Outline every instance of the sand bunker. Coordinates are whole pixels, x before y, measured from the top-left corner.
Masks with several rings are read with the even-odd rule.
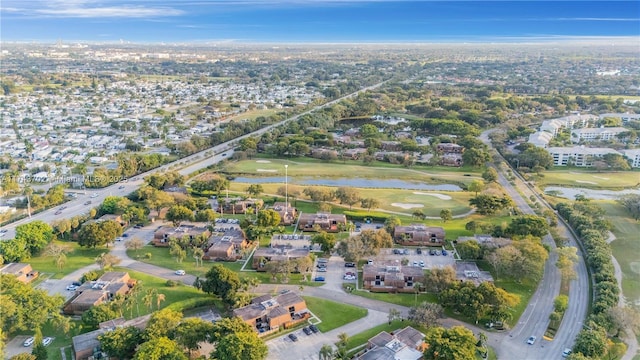
[[[256,160],[256,163],[271,163],[271,161],[267,160]]]
[[[392,203],[391,205],[395,207],[399,207],[403,209],[422,208],[425,206],[421,204],[399,203]]]
[[[418,195],[426,195],[435,197],[442,200],[451,200],[452,198],[450,196],[437,193],[433,193],[417,192],[413,192],[413,194]]]
[[[273,169],[257,169],[257,172],[277,172],[277,170]]]
[[[575,182],[579,183],[583,183],[588,184],[597,185],[597,183],[595,182],[587,181],[579,180],[575,180]]]

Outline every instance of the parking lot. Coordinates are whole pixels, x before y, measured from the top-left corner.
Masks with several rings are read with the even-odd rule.
[[[447,255],[430,255],[429,252],[430,248],[421,248],[421,254],[417,254],[416,248],[396,248],[390,249],[381,249],[379,255],[374,258],[373,261],[387,262],[396,261],[400,264],[403,259],[407,259],[410,265],[414,264],[419,265],[421,261],[424,263],[423,269],[442,268],[446,266],[453,266],[454,262],[453,252],[449,251],[448,250]],[[399,250],[403,251],[403,254],[394,254],[394,250]],[[403,250],[407,250],[408,254],[404,254]],[[433,248],[435,249],[442,250],[442,248]]]

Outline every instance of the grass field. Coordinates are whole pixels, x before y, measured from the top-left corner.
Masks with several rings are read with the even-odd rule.
[[[66,275],[86,266],[95,263],[95,258],[99,255],[110,250],[103,247],[94,249],[81,247],[75,242],[69,242],[55,241],[55,243],[68,246],[73,250],[67,254],[67,261],[62,269],[58,269],[54,261],[54,257],[38,256],[34,257],[28,260],[34,270],[53,279],[60,279]]]
[[[346,304],[338,303],[333,301],[307,296],[303,296],[310,311],[323,321],[317,325],[322,332],[326,332],[352,322],[357,320],[366,316],[368,312],[366,309]]]
[[[638,234],[640,234],[640,222],[633,220],[622,206],[613,201],[598,201],[597,203],[605,210],[607,218],[614,225],[612,230],[617,239],[611,243],[613,254],[620,266],[623,273],[622,288],[624,295],[628,302],[640,302],[640,243]]]
[[[393,320],[391,324],[387,323],[382,324],[369,329],[357,334],[350,336],[347,342],[347,349],[351,350],[356,347],[364,344],[372,337],[383,331],[390,333],[408,326],[411,326],[424,332],[424,329],[421,329],[416,323],[409,321]]]
[[[604,172],[588,171],[574,168],[572,169],[567,169],[544,171],[544,177],[537,179],[537,186],[543,191],[545,186],[563,186],[587,188],[598,189],[604,189],[617,190],[638,187],[640,184],[640,172],[636,171],[616,172]]]

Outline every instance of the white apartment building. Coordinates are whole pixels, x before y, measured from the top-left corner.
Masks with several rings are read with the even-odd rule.
[[[599,115],[599,119],[610,118],[616,118],[621,119],[622,123],[624,124],[631,120],[638,121],[640,121],[640,114],[620,113],[604,113],[606,114],[601,114]]]
[[[591,148],[580,146],[576,146],[574,147],[549,147],[547,150],[552,157],[555,166],[566,166],[570,164],[581,167],[588,167],[593,166],[594,161],[602,157],[606,154],[614,154],[623,155],[613,149],[605,148]]]
[[[630,159],[631,161],[631,167],[634,168],[640,168],[640,149],[630,149],[626,150],[623,150],[622,152],[626,158]]]
[[[528,143],[530,143],[536,146],[537,147],[546,148],[553,137],[554,135],[548,132],[544,131],[539,131],[529,135]]]
[[[605,128],[586,128],[576,129],[571,131],[571,142],[576,143],[582,141],[602,141],[613,140],[620,133],[628,131],[628,129],[621,127],[607,127]]]

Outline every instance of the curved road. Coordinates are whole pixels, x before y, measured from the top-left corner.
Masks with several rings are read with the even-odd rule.
[[[558,270],[555,265],[557,258],[555,242],[551,236],[547,234],[542,241],[552,250],[545,265],[543,278],[516,326],[502,339],[490,339],[490,343],[495,349],[500,359],[540,359],[559,358],[564,348],[571,348],[587,314],[589,300],[589,277],[586,266],[580,251],[578,252],[579,258],[576,268],[577,278],[570,283],[569,304],[562,322],[553,341],[547,341],[542,338],[549,322],[549,316],[553,310],[553,304],[555,297],[559,294],[561,278]],[[521,178],[517,178],[515,188],[499,170],[499,177],[498,181],[521,211],[526,214],[535,214],[518,190],[526,196],[534,195],[539,201],[548,206],[539,196],[525,185]],[[559,227],[565,234],[569,245],[580,249],[572,233],[560,218]],[[480,139],[491,148],[491,143],[488,137],[495,129],[482,132]],[[539,338],[534,345],[527,345],[526,341],[528,337],[533,335]]]

